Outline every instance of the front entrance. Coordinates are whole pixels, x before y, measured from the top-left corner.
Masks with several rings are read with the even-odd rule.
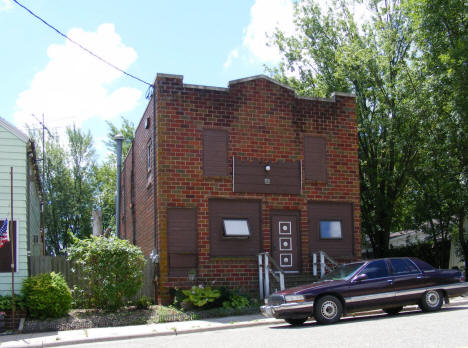
[[[299,272],[300,268],[300,252],[298,226],[298,214],[272,213],[272,255],[278,265],[286,272]]]

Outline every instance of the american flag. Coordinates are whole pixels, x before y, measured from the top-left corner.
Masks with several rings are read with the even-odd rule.
[[[2,225],[0,228],[0,248],[4,246],[9,240],[8,225],[8,221],[6,218]]]

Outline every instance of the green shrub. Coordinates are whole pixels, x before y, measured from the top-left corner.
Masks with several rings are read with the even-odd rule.
[[[40,319],[61,317],[67,314],[71,307],[72,297],[71,292],[65,280],[61,274],[52,272],[50,273],[40,274],[26,279],[23,284],[22,290],[29,313],[32,318],[40,318]]]
[[[223,302],[223,306],[224,308],[233,309],[241,309],[246,308],[250,306],[250,302],[248,298],[244,296],[237,294],[232,294],[232,295],[229,300]]]
[[[68,250],[68,259],[73,263],[73,267],[72,271],[78,273],[82,281],[77,287],[76,292],[77,296],[76,303],[79,303],[85,293],[88,297],[90,306],[97,308],[109,310],[114,310],[123,306],[126,299],[130,299],[134,297],[143,284],[143,268],[145,264],[145,260],[140,248],[132,245],[130,242],[113,237],[93,237],[88,239],[78,240]]]
[[[11,311],[12,307],[12,297],[10,296],[0,296],[0,311]],[[15,293],[15,309],[18,310],[26,310],[27,307],[25,301],[24,296],[18,294],[16,295]]]
[[[205,287],[201,286],[194,286],[188,290],[182,290],[183,294],[187,297],[182,301],[191,303],[197,307],[202,307],[209,303],[214,301],[221,296],[221,292],[217,289],[213,289],[210,287]]]
[[[151,306],[152,302],[150,298],[146,296],[142,296],[134,302],[135,305],[137,309],[147,309]]]

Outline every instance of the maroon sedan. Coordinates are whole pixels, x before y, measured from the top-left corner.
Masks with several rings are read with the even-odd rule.
[[[330,324],[338,321],[343,313],[348,313],[374,309],[382,309],[387,313],[393,315],[399,313],[405,305],[418,304],[423,311],[435,311],[440,309],[444,300],[447,304],[450,297],[459,296],[468,292],[468,284],[459,270],[439,270],[416,258],[387,258],[364,261],[341,265],[318,282],[274,293],[265,300],[265,306],[261,306],[261,311],[264,316],[282,319],[293,325],[301,325],[310,317],[314,317],[320,324]]]

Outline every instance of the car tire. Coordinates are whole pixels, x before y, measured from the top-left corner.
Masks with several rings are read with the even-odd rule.
[[[395,315],[399,313],[403,308],[401,305],[400,307],[384,308],[383,311],[388,314],[391,315]]]
[[[430,290],[426,292],[425,292],[422,298],[421,298],[419,306],[422,311],[429,312],[436,311],[440,309],[443,303],[443,295],[441,291],[435,290]]]
[[[293,326],[299,326],[303,324],[307,321],[308,318],[307,317],[305,318],[288,318],[284,319],[287,323]]]
[[[336,322],[340,320],[342,314],[343,308],[341,301],[336,297],[331,295],[327,295],[318,299],[314,305],[314,316],[317,322],[321,324],[331,324]]]

